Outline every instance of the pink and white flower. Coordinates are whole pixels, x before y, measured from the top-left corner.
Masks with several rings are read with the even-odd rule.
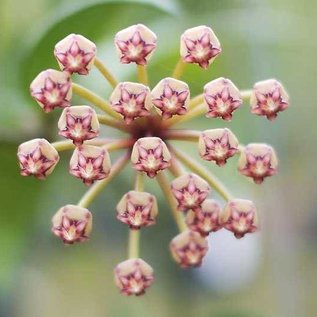
[[[66,205],[58,210],[52,219],[52,225],[53,223],[52,232],[58,237],[60,237],[65,244],[72,244],[76,242],[82,242],[88,240],[92,229],[92,215],[88,209],[75,205]]]
[[[190,93],[188,85],[184,82],[173,78],[165,78],[158,83],[153,89],[151,93],[152,97],[152,101],[154,105],[158,108],[164,120],[176,115],[182,115],[186,113],[190,97]]]
[[[208,67],[221,52],[221,47],[220,43],[218,39],[211,28],[206,26],[199,26],[187,30],[182,34],[181,39],[180,50],[180,54],[182,58],[185,63],[196,63],[201,67],[205,69]]]
[[[114,41],[121,63],[126,64],[133,62],[140,65],[146,65],[153,54],[156,47],[157,38],[155,34],[148,28],[142,24],[138,24],[129,27],[118,32],[115,37]]]
[[[181,233],[173,238],[170,244],[170,250],[172,255],[174,259],[182,268],[199,267],[202,263],[203,258],[206,254],[208,250],[208,243],[206,239],[196,232],[187,230]]]
[[[132,150],[131,159],[134,168],[139,171],[145,172],[151,178],[155,177],[158,172],[165,169],[170,166],[171,155],[166,145],[160,138],[156,137],[145,137],[137,140],[134,145]]]
[[[278,160],[275,152],[273,148],[267,144],[257,143],[253,143],[247,145],[241,152],[240,158],[238,162],[238,168],[240,173],[248,177],[253,178],[253,181],[257,184],[261,184],[264,180],[265,177],[274,176],[277,172]]]
[[[270,79],[263,81],[259,82],[254,85],[250,99],[251,109],[251,113],[261,116],[266,116],[268,120],[273,120],[277,117],[277,113],[286,109],[289,105],[289,97],[285,89],[282,84],[278,81],[274,79]]]
[[[155,224],[155,219],[158,213],[156,197],[146,192],[130,191],[122,197],[117,206],[117,219],[126,224],[132,229],[138,229]]]
[[[239,199],[233,199],[228,202],[221,216],[221,221],[225,229],[233,232],[236,238],[240,239],[246,234],[255,232],[258,228],[258,219],[257,212],[255,206],[253,202],[249,200]]]
[[[210,191],[210,187],[206,181],[197,175],[192,173],[188,173],[190,174],[185,174],[173,180],[171,184],[171,188],[174,196],[178,203],[178,209],[181,211],[185,211],[189,209],[196,210],[200,209],[201,205],[208,195]]]
[[[134,295],[138,296],[144,294],[147,288],[151,286],[154,280],[154,272],[151,266],[143,260],[139,258],[134,258],[122,262],[117,265],[114,271],[115,281],[116,286],[120,289],[121,293],[125,295]]]
[[[109,154],[107,150],[101,147],[94,146],[90,145],[82,145],[74,150],[72,157],[71,157],[69,170],[70,174],[74,176],[83,180],[84,184],[91,185],[94,181],[104,179],[109,175],[111,167],[111,163]]]
[[[59,155],[55,148],[45,139],[38,139],[31,140],[23,143],[18,147],[17,157],[18,157],[20,168],[20,172],[22,176],[28,176],[32,175],[39,179],[44,179],[52,173],[59,160]]]
[[[229,122],[232,118],[232,114],[242,103],[242,97],[240,92],[230,79],[226,79],[221,77],[212,81],[208,83],[204,86],[204,102],[207,108],[206,118],[207,117],[215,118],[219,117]]]
[[[201,208],[195,211],[191,210],[187,213],[186,218],[186,222],[190,230],[200,233],[203,236],[207,236],[211,232],[215,232],[219,230],[223,227],[220,220],[221,208],[219,204],[215,200],[211,199],[207,199],[201,204]]]
[[[129,124],[135,119],[141,117],[150,116],[150,110],[152,106],[151,101],[150,93],[150,89],[142,84],[129,82],[124,82],[117,85],[110,97],[110,102],[113,109],[114,110],[122,115],[126,123]]]
[[[35,77],[30,86],[30,91],[31,95],[45,112],[50,112],[56,108],[64,108],[70,106],[70,102],[72,95],[72,90],[70,76],[66,73],[51,69],[43,71]]]
[[[96,45],[92,42],[83,36],[78,34],[70,34],[55,45],[54,54],[56,58],[61,69],[71,74],[76,73],[83,75],[87,75],[92,67],[96,56]]]
[[[82,141],[93,139],[99,135],[99,122],[95,110],[88,106],[72,106],[64,109],[58,122],[59,134],[60,135],[66,138],[73,140],[74,145],[79,146],[84,142]]]
[[[225,166],[227,159],[235,155],[236,152],[238,152],[238,141],[236,137],[229,129],[225,128],[221,129],[214,129],[206,130],[202,132],[199,138],[199,153],[201,157],[205,160],[209,161],[213,161],[219,166]]]

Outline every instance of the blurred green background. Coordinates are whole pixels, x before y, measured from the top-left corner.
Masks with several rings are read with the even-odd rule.
[[[316,60],[317,42],[313,39],[317,28],[317,2],[312,0],[248,0],[243,1],[189,0],[137,0],[133,1],[89,0],[0,0],[1,47],[0,126],[0,157],[1,161],[0,182],[1,197],[0,264],[0,316],[35,317],[67,316],[85,317],[157,316],[238,317],[311,317],[317,315],[317,249],[316,176],[317,64]],[[220,76],[230,77],[241,89],[249,88],[258,80],[275,77],[283,82],[292,97],[291,107],[274,122],[250,115],[247,104],[235,113],[233,122],[224,125],[233,130],[242,143],[258,141],[271,143],[277,150],[280,160],[280,173],[260,186],[253,185],[236,172],[236,158],[230,161],[227,168],[221,169],[208,165],[227,185],[237,197],[253,199],[259,210],[262,226],[261,233],[237,241],[228,233],[222,231],[211,236],[209,253],[201,269],[182,271],[170,258],[167,244],[177,232],[160,191],[152,181],[146,186],[159,198],[160,212],[158,225],[142,232],[141,256],[155,268],[157,281],[143,298],[127,298],[120,295],[113,284],[112,270],[115,265],[126,258],[127,228],[115,220],[115,205],[124,192],[131,188],[130,171],[125,171],[91,206],[94,216],[94,231],[89,243],[65,248],[50,232],[50,218],[59,207],[67,203],[75,203],[86,188],[67,173],[67,161],[71,153],[65,154],[53,174],[44,182],[29,178],[20,177],[15,156],[18,143],[36,137],[56,138],[56,127],[59,111],[46,116],[28,94],[29,84],[39,71],[49,67],[58,68],[52,54],[55,43],[71,32],[81,33],[97,43],[99,55],[120,80],[135,79],[135,66],[119,64],[112,41],[114,35],[118,30],[138,22],[148,25],[158,36],[158,48],[149,67],[151,86],[170,73],[178,58],[179,36],[187,28],[202,24],[211,25],[222,43],[223,53],[206,72],[195,66],[189,65],[182,79],[189,83],[193,95],[201,92],[205,83]],[[87,78],[74,78],[107,98],[110,92],[109,86],[95,70]],[[201,118],[187,126],[203,128],[224,126],[223,122]],[[182,148],[197,156],[194,144],[179,144]]]

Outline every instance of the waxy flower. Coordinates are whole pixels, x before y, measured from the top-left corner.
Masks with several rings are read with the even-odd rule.
[[[182,115],[186,113],[190,97],[189,87],[185,82],[171,78],[165,78],[159,82],[151,92],[153,104],[158,108],[164,120],[176,115]]]
[[[187,30],[182,34],[181,39],[180,50],[180,54],[182,58],[185,63],[197,63],[201,67],[205,69],[209,66],[221,51],[221,47],[220,43],[218,39],[211,28],[206,26],[199,26]]]
[[[136,296],[144,294],[146,289],[151,286],[154,280],[154,273],[152,267],[140,258],[133,258],[122,262],[117,265],[114,271],[115,283],[120,290],[122,294],[127,295],[136,295]]]
[[[229,129],[225,128],[213,129],[202,132],[199,138],[199,153],[201,157],[205,160],[210,161],[214,161],[218,166],[222,166],[226,164],[227,159],[233,156],[238,150],[238,141],[236,137]]]
[[[122,115],[126,123],[129,124],[136,118],[142,117],[150,115],[150,110],[152,106],[151,101],[150,92],[149,88],[141,84],[129,82],[125,82],[117,85],[110,97],[110,101],[111,105],[114,110]]]
[[[248,200],[240,199],[233,199],[228,202],[225,208],[223,213],[221,215],[221,221],[224,227],[228,230],[233,232],[236,238],[241,238],[247,233],[251,233],[255,232],[258,228],[258,218],[256,209],[252,201]]]
[[[193,231],[198,232],[203,236],[207,236],[211,232],[215,232],[223,227],[220,220],[221,207],[215,200],[211,199],[207,199],[201,204],[201,208],[195,211],[191,210],[187,213],[186,218],[186,224],[188,225],[189,229]]]
[[[109,154],[107,150],[103,148],[95,146],[89,145],[82,145],[74,150],[72,157],[71,157],[69,170],[70,174],[74,176],[83,180],[84,184],[91,185],[94,181],[104,179],[109,175],[111,167],[111,163]]]
[[[272,147],[266,144],[256,143],[248,144],[242,151],[238,163],[238,168],[241,174],[253,178],[254,182],[258,184],[262,183],[265,177],[271,176],[276,174],[277,172],[278,159],[274,150]]]
[[[156,197],[146,192],[130,191],[122,197],[117,206],[117,219],[126,224],[132,229],[138,229],[155,224],[155,219],[157,215],[158,211]]]
[[[206,239],[196,232],[187,230],[181,233],[172,239],[170,246],[170,250],[173,257],[176,262],[183,268],[198,267],[201,265],[203,257],[204,257],[208,250],[208,243]]]
[[[72,96],[71,81],[69,75],[60,71],[49,69],[39,73],[35,79],[32,82],[30,86],[30,91],[31,95],[37,102],[46,113],[50,112],[56,108],[64,108],[70,106],[70,100]]]
[[[145,172],[151,178],[155,177],[158,172],[165,169],[170,166],[171,155],[166,145],[160,138],[156,137],[145,137],[137,140],[134,145],[132,150],[131,159],[133,166],[136,170]]]
[[[88,209],[75,205],[66,205],[58,210],[52,219],[52,225],[53,223],[52,231],[55,235],[61,238],[65,244],[72,244],[76,242],[82,242],[88,239],[92,229],[92,215]]]
[[[28,176],[32,175],[39,179],[44,179],[50,174],[51,174],[59,160],[59,155],[55,148],[45,139],[38,139],[40,138],[28,141],[21,144],[18,148],[17,156],[18,158],[21,171],[20,172],[22,176]]]
[[[145,65],[151,57],[156,47],[157,38],[155,34],[148,28],[142,24],[138,24],[129,27],[118,32],[115,37],[114,41],[121,63],[126,64],[133,62],[140,65]]]
[[[85,37],[81,35],[75,34],[70,34],[55,45],[54,54],[57,60],[59,65],[62,70],[71,73],[77,73],[81,75],[87,75],[92,67],[96,56],[96,45]]]
[[[208,83],[204,86],[204,100],[207,110],[206,117],[216,118],[219,117],[229,122],[232,118],[232,114],[242,103],[242,98],[240,93],[238,89],[231,80],[227,79],[221,77],[212,81]]]
[[[191,209],[195,211],[200,208],[201,204],[207,197],[210,191],[210,188],[208,184],[205,180],[193,173],[189,173],[181,176],[173,180],[171,184],[171,188],[174,196],[178,203],[178,209],[181,211],[185,211]]]
[[[87,106],[72,106],[64,109],[58,122],[59,135],[64,136],[66,138],[73,140],[74,145],[79,146],[84,142],[82,141],[93,139],[99,135],[99,123],[96,112],[91,107]]]
[[[277,160],[274,150],[267,144],[250,144],[245,147],[239,144],[234,134],[227,128],[210,129],[200,132],[200,125],[189,130],[177,128],[177,124],[186,122],[206,113],[206,117],[220,118],[230,121],[234,112],[244,100],[250,99],[252,112],[272,119],[288,106],[288,96],[281,84],[275,80],[268,80],[255,84],[253,91],[247,90],[240,93],[238,89],[229,79],[219,78],[207,83],[202,91],[192,98],[187,84],[179,79],[183,75],[185,63],[196,63],[205,69],[221,53],[221,45],[213,32],[208,26],[199,26],[186,30],[181,37],[180,53],[181,57],[174,69],[172,78],[168,77],[159,81],[152,91],[144,84],[147,80],[147,64],[156,47],[156,34],[140,23],[118,32],[115,37],[116,49],[123,64],[136,63],[137,78],[141,83],[119,82],[96,56],[96,45],[80,35],[71,34],[57,44],[54,53],[63,72],[52,70],[43,71],[33,81],[30,88],[32,96],[47,113],[57,107],[64,108],[58,123],[59,134],[69,140],[50,143],[43,139],[36,139],[19,145],[18,156],[22,175],[33,175],[39,178],[44,178],[51,173],[59,159],[57,151],[75,150],[71,158],[69,173],[89,185],[98,180],[96,184],[89,188],[76,206],[70,205],[61,208],[53,218],[53,232],[67,244],[88,239],[91,230],[92,216],[85,207],[93,201],[129,163],[130,156],[136,183],[133,191],[125,190],[122,183],[123,196],[117,205],[117,219],[129,226],[128,260],[119,264],[114,271],[116,284],[124,295],[141,295],[153,283],[153,269],[139,257],[140,243],[139,230],[154,224],[158,213],[156,196],[143,191],[148,185],[144,173],[156,180],[172,210],[176,224],[182,233],[176,236],[169,245],[173,258],[184,268],[199,266],[208,249],[207,237],[209,233],[224,228],[231,230],[238,239],[258,228],[258,222],[255,207],[251,201],[239,199],[229,200],[223,212],[217,201],[207,198],[212,188],[226,201],[231,195],[224,184],[195,159],[194,153],[178,150],[179,143],[173,141],[198,142],[200,156],[205,160],[212,161],[221,166],[239,150],[240,154],[238,168],[242,174],[252,178],[257,183],[277,172]],[[96,68],[114,89],[108,101],[87,88],[72,83],[70,77],[72,73],[87,74],[95,62]],[[69,106],[72,92],[84,99],[104,113],[99,115],[89,106]],[[112,167],[108,151],[125,151],[116,160]],[[103,131],[98,124],[110,128],[104,137],[91,140]],[[170,184],[167,171],[176,177]],[[126,176],[126,183],[130,183],[130,175]],[[112,129],[118,130],[114,137]]]
[[[259,82],[254,85],[250,99],[251,111],[254,114],[261,116],[266,116],[268,120],[273,120],[277,117],[277,113],[286,109],[289,105],[289,97],[285,89],[280,82],[274,79],[271,79]]]

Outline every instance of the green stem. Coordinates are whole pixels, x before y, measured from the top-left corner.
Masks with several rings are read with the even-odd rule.
[[[252,90],[244,90],[240,91],[242,98],[244,102],[248,102],[249,101],[251,96]]]
[[[147,86],[148,86],[148,77],[147,70],[145,65],[137,65],[137,74],[139,82]]]
[[[218,179],[212,174],[203,166],[184,153],[174,148],[173,147],[172,151],[175,156],[185,165],[191,170],[198,175],[206,180],[212,188],[213,188],[227,201],[233,198],[232,196],[227,189],[219,179]]]
[[[129,232],[128,252],[128,258],[130,259],[139,257],[140,234],[140,230],[130,229]]]
[[[167,179],[163,173],[165,172],[159,172],[161,173],[157,174],[156,179],[163,193],[171,208],[172,213],[175,221],[180,232],[187,230],[187,226],[184,220],[181,212],[177,210],[177,204],[175,199],[170,188],[170,184],[168,183]]]
[[[144,174],[141,172],[136,172],[135,187],[135,191],[138,191],[143,192],[144,190]]]
[[[189,103],[188,110],[192,110],[193,109],[197,106],[203,103],[204,102],[204,98],[203,94],[200,94],[196,96],[191,99]]]
[[[83,86],[73,83],[72,84],[72,89],[73,93],[74,93],[90,102],[108,114],[112,117],[116,119],[121,119],[121,116],[113,110],[112,109],[109,103],[102,98]]]
[[[96,67],[105,78],[110,84],[114,89],[117,86],[118,82],[105,66],[99,58],[95,58],[94,64]]]
[[[165,134],[165,139],[175,140],[184,141],[190,141],[197,142],[199,138],[201,133],[200,131],[192,130],[183,130],[179,129],[181,130],[168,130]]]
[[[68,151],[66,150],[71,150],[75,149],[75,146],[72,141],[68,140],[66,142],[66,140],[64,141],[57,141],[50,144],[59,152]],[[113,141],[114,140],[108,139],[93,139],[95,140],[90,140],[85,142],[85,144],[89,145],[93,145],[100,146],[104,145]]]
[[[167,120],[165,124],[165,127],[168,128],[174,125],[179,123],[183,123],[193,119],[196,117],[201,115],[205,113],[206,112],[206,108],[204,104],[200,104],[202,105],[197,106],[190,111],[186,114],[182,116],[175,116],[171,119]]]
[[[115,176],[119,174],[127,163],[128,163],[129,159],[129,155],[127,154],[118,159],[112,167],[111,171],[108,177],[102,180],[95,182],[83,196],[78,203],[78,207],[79,206],[87,208],[97,196],[111,181]]]
[[[180,58],[177,63],[174,69],[171,77],[177,79],[181,78],[181,77],[185,70],[186,65],[187,64],[183,62],[181,58]]]
[[[124,132],[127,132],[128,130],[128,129],[124,124],[123,122],[119,122],[118,120],[113,120],[115,119],[110,118],[106,115],[99,115],[99,114],[97,115],[99,123],[106,125]]]

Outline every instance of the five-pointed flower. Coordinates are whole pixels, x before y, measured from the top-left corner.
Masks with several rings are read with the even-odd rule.
[[[156,43],[157,39],[156,35],[148,28],[142,24],[138,24],[129,27],[117,33],[114,40],[120,59],[121,63],[126,64],[133,62],[140,65],[146,65],[148,61],[153,53],[156,47]]]

